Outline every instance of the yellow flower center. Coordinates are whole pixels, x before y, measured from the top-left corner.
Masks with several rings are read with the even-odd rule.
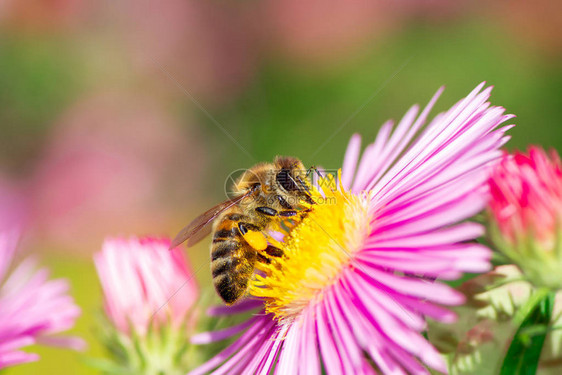
[[[313,187],[313,197],[317,203],[311,206],[311,210],[290,229],[286,229],[286,223],[280,223],[279,229],[285,228],[286,235],[283,242],[272,241],[274,245],[282,249],[284,253],[283,257],[271,259],[271,264],[259,263],[258,268],[264,275],[256,274],[250,285],[250,295],[264,298],[266,311],[273,314],[281,321],[293,320],[305,307],[322,299],[323,291],[337,280],[345,267],[353,267],[354,253],[361,249],[369,231],[368,197],[364,195],[356,195],[342,190],[340,185],[340,190],[324,189],[324,197]],[[320,182],[320,186],[335,185],[332,178],[327,178]]]

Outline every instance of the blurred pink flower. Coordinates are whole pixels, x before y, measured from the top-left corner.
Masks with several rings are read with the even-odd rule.
[[[0,173],[0,232],[11,231],[20,232],[27,218],[28,204],[23,191],[20,186],[9,179]],[[2,269],[0,266],[0,275]]]
[[[30,187],[33,220],[39,232],[39,237],[64,245],[74,251],[92,251],[108,232],[165,232],[169,226],[167,220],[173,220],[174,213],[183,208],[177,206],[178,198],[190,193],[195,183],[192,176],[201,176],[205,169],[205,153],[198,137],[193,132],[182,132],[177,123],[155,102],[144,96],[119,93],[103,93],[82,101],[68,111],[56,127],[51,140],[31,180]]]
[[[144,335],[149,328],[169,323],[177,329],[186,319],[198,297],[199,291],[192,271],[186,259],[178,249],[169,250],[170,243],[169,239],[137,238],[117,238],[105,240],[101,251],[93,256],[105,297],[105,310],[108,317],[118,330],[128,335],[132,327],[137,334]]]
[[[553,149],[548,156],[543,149],[532,146],[527,153],[516,152],[512,155],[505,154],[502,161],[498,166],[490,180],[492,199],[489,206],[495,222],[506,239],[513,242],[519,237],[530,235],[550,246],[560,230],[562,225],[562,164],[558,155]]]
[[[481,84],[445,113],[440,113],[424,128],[429,113],[440,94],[441,89],[420,114],[417,105],[410,109],[395,128],[392,122],[384,124],[374,142],[368,145],[360,158],[361,140],[357,135],[351,139],[343,163],[341,179],[342,190],[336,191],[323,190],[331,204],[314,206],[307,216],[290,231],[284,243],[278,243],[284,254],[280,259],[271,258],[270,265],[257,264],[266,276],[256,275],[250,295],[263,299],[262,309],[242,324],[222,331],[204,333],[193,337],[194,343],[208,343],[241,334],[232,344],[191,374],[205,374],[216,368],[216,373],[269,374],[274,369],[277,374],[321,374],[323,369],[329,374],[376,374],[373,364],[384,374],[429,374],[427,367],[443,372],[448,371],[444,359],[420,332],[426,330],[427,318],[446,323],[454,322],[455,314],[440,305],[458,305],[464,302],[463,294],[434,279],[456,280],[465,272],[482,272],[490,269],[491,250],[472,241],[483,233],[483,228],[475,223],[463,222],[484,209],[488,196],[487,182],[490,167],[502,156],[499,149],[508,139],[504,132],[511,126],[499,126],[513,116],[504,114],[504,108],[491,106],[488,100],[492,89]],[[261,301],[247,301],[222,312],[233,313],[259,307]]]
[[[21,351],[23,347],[34,344],[42,344],[62,346],[77,350],[85,348],[85,343],[80,339],[72,337],[58,337],[52,335],[72,328],[77,318],[80,314],[80,310],[68,294],[69,286],[64,279],[49,280],[49,274],[47,269],[35,270],[36,262],[30,258],[26,259],[9,274],[7,270],[14,256],[17,239],[17,230],[0,231],[0,368],[22,363],[38,360],[38,355]]]
[[[552,150],[548,156],[542,148],[530,147],[527,153],[516,152],[512,155],[505,154],[501,162],[494,171],[489,183],[492,196],[489,206],[491,217],[490,236],[496,247],[512,261],[517,264],[535,286],[545,286],[555,289],[562,289],[562,256],[560,252],[562,231],[562,163],[557,153]]]
[[[472,10],[478,9],[478,2],[466,0],[451,1],[447,0],[425,0],[419,1],[401,0],[397,0],[393,3],[399,8],[401,13],[410,17],[420,18],[431,21],[455,22],[459,17],[470,16]]]
[[[199,100],[212,101],[220,101],[240,91],[255,73],[258,60],[258,40],[261,35],[258,28],[251,26],[257,24],[255,13],[256,3],[243,3],[203,2],[191,0],[162,0],[157,3],[139,3],[133,0],[126,0],[116,4],[123,37],[137,67],[153,72],[159,81],[167,87],[167,91],[172,91],[183,97],[183,91],[176,87],[174,80],[178,82]],[[111,7],[112,19],[116,12],[116,8]],[[165,76],[169,73],[172,79]]]
[[[8,23],[19,31],[28,31],[40,32],[65,30],[83,25],[84,20],[91,12],[91,7],[90,2],[83,0],[5,0],[0,6],[0,21],[5,17]]]
[[[268,41],[268,46],[275,46],[295,57],[306,60],[317,61],[324,58],[345,58],[350,50],[357,49],[391,27],[397,27],[398,14],[392,2],[384,0],[364,0],[356,1],[334,0],[327,1],[317,0],[303,2],[296,0],[281,1],[275,0],[270,0],[265,3],[264,29],[270,31],[272,41]]]
[[[560,31],[560,24],[562,24],[562,4],[560,1],[544,0],[536,0],[531,2],[524,0],[497,0],[489,4],[489,11],[493,18],[497,22],[514,33],[519,43],[526,42],[533,47],[539,47],[547,51],[551,52],[554,57],[558,59],[562,51],[562,34]]]

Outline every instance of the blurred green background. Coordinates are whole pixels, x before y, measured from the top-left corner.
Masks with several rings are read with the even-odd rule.
[[[83,357],[101,357],[104,353],[95,341],[94,316],[101,310],[101,294],[91,257],[106,236],[142,234],[172,236],[203,209],[224,199],[224,179],[231,171],[284,154],[300,157],[306,165],[316,164],[329,168],[339,168],[349,136],[358,132],[366,142],[373,140],[381,124],[389,118],[398,119],[415,103],[425,104],[442,84],[447,88],[433,113],[448,108],[483,80],[495,86],[491,101],[517,115],[509,148],[525,149],[529,143],[562,149],[562,83],[562,7],[560,1],[380,1],[258,1],[131,0],[92,2],[85,0],[9,0],[0,6],[0,181],[25,192],[29,210],[27,230],[21,245],[23,254],[38,253],[55,276],[71,279],[73,295],[84,312],[73,332],[87,339],[90,349],[84,354],[49,348],[29,348],[43,356],[39,362],[8,369],[7,374],[56,373],[63,374],[96,373],[83,365]],[[200,244],[188,254],[202,286],[210,293],[207,244]]]

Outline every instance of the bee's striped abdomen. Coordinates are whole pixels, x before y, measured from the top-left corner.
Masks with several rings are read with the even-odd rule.
[[[247,288],[249,279],[252,277],[256,256],[255,252],[246,242],[243,238],[238,228],[239,222],[244,219],[243,215],[233,212],[235,209],[230,212],[225,212],[219,220],[217,220],[213,235],[213,241],[211,249],[211,267],[214,285],[216,290],[219,295],[227,304],[231,304],[241,297],[245,292]]]

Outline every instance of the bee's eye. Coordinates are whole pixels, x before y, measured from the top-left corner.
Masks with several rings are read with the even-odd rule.
[[[276,177],[276,181],[288,192],[298,190],[299,188],[290,174],[290,171],[287,169],[282,169],[277,173]]]

